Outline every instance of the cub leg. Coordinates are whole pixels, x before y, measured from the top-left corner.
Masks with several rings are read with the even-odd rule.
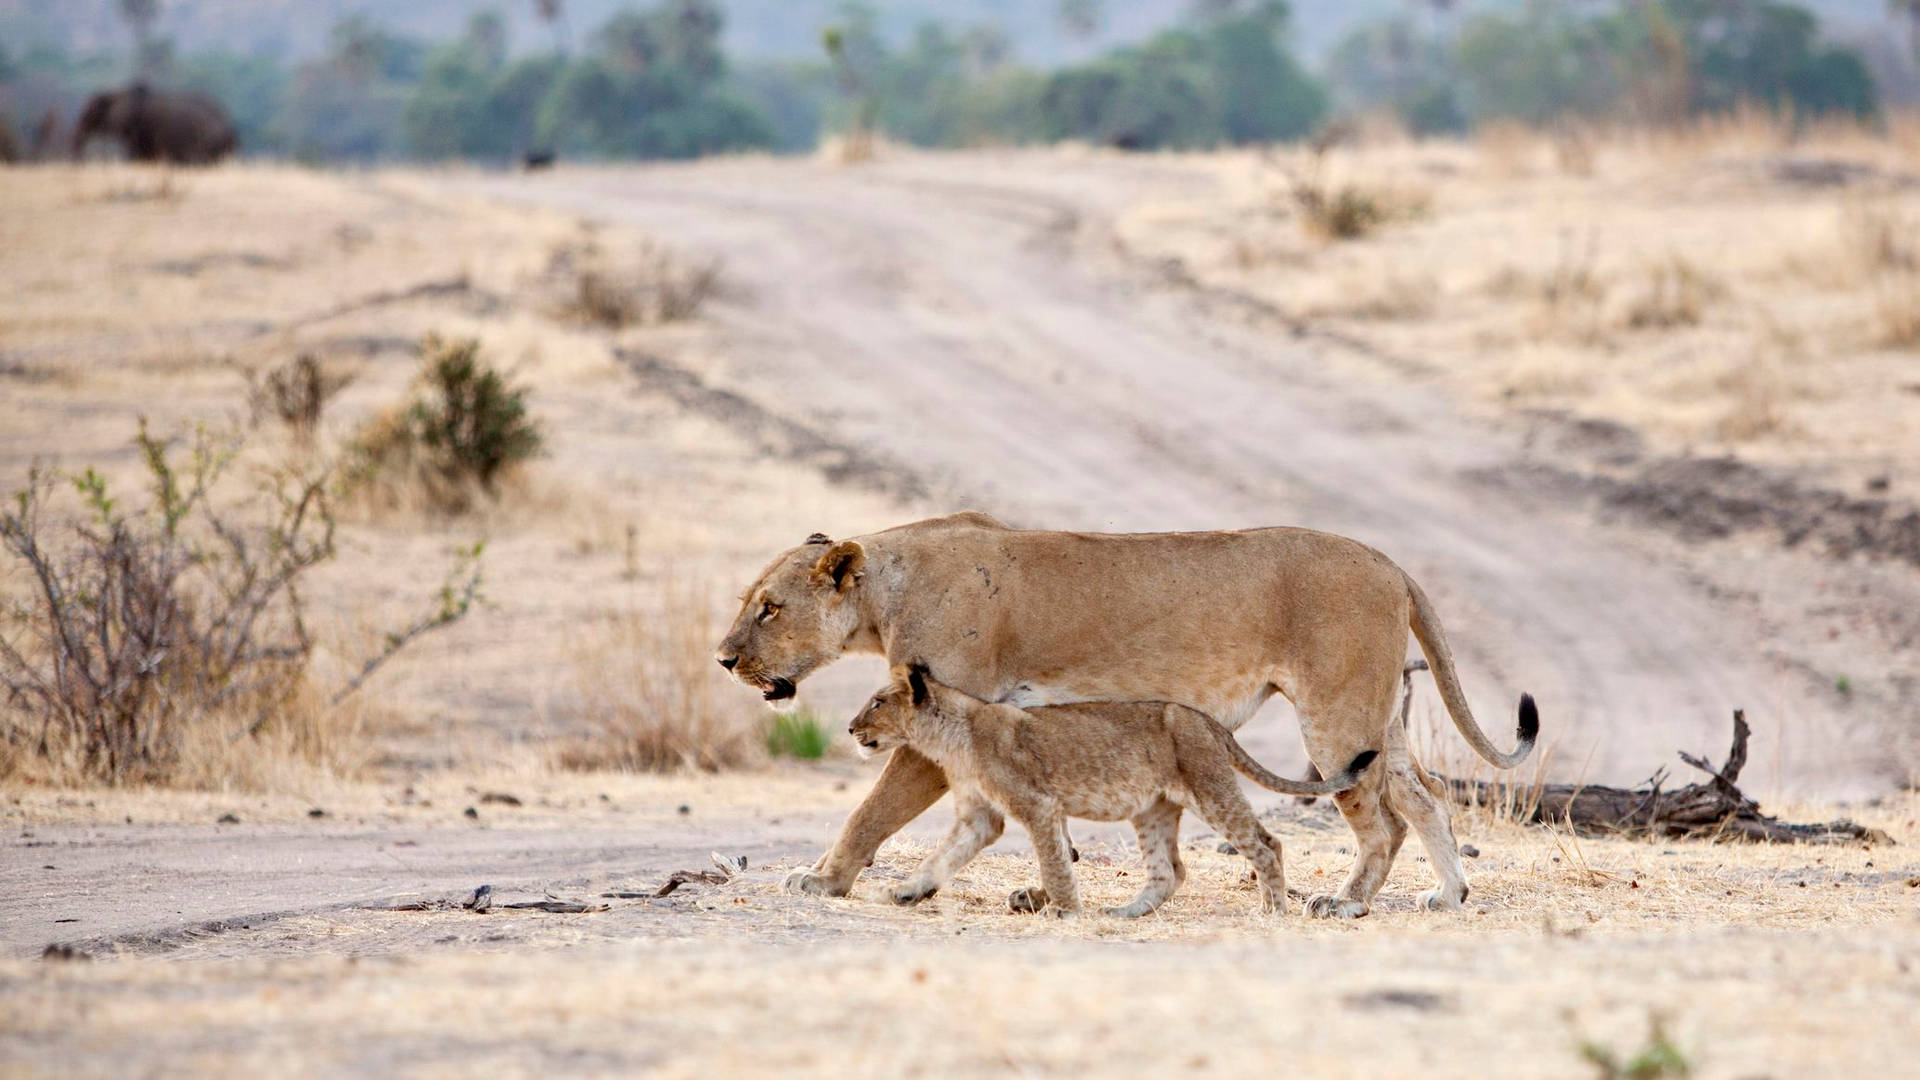
[[[871,791],[848,819],[834,845],[812,868],[792,871],[782,885],[789,892],[826,896],[846,896],[861,870],[867,866],[881,843],[937,801],[949,787],[944,772],[924,756],[904,745],[894,750]]]
[[[976,792],[956,793],[956,821],[939,847],[924,859],[907,881],[892,891],[891,898],[895,904],[913,905],[931,897],[985,848],[997,840],[1004,831],[1004,816]]]
[[[1045,911],[1059,917],[1071,917],[1081,910],[1070,857],[1070,846],[1065,835],[1065,817],[1056,808],[1044,812],[1026,815],[1014,814],[1029,831],[1041,879],[1040,891],[1044,893]]]
[[[1280,843],[1260,825],[1251,807],[1235,784],[1222,791],[1195,792],[1196,802],[1195,808],[1208,823],[1225,836],[1253,866],[1260,898],[1258,908],[1261,914],[1286,914],[1288,901]]]
[[[1132,819],[1148,879],[1136,896],[1124,905],[1104,909],[1105,914],[1126,918],[1136,918],[1152,912],[1172,896],[1184,879],[1186,871],[1177,847],[1181,806],[1162,797],[1146,810]]]

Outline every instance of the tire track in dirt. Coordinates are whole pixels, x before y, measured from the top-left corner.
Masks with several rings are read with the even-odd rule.
[[[1562,501],[1477,480],[1526,456],[1509,436],[1476,430],[1416,387],[1354,384],[1331,376],[1308,345],[1255,313],[1238,316],[1119,252],[1105,224],[1121,208],[1181,181],[1159,166],[1034,154],[917,155],[854,170],[786,160],[558,172],[533,180],[474,181],[484,193],[638,226],[677,246],[723,257],[744,298],[715,307],[723,360],[709,387],[772,403],[806,429],[976,495],[980,506],[1023,525],[1124,530],[1298,524],[1349,534],[1381,548],[1419,578],[1440,605],[1483,725],[1501,730],[1521,688],[1539,696],[1560,774],[1627,783],[1681,747],[1714,744],[1734,706],[1755,717],[1757,774],[1826,794],[1876,786],[1878,747],[1845,726],[1800,672],[1763,659],[1762,634],[1687,578]],[[1255,720],[1248,739],[1281,767],[1304,762],[1289,725]]]

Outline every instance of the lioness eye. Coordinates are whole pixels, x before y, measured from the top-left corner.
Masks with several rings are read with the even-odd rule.
[[[759,616],[759,621],[764,622],[775,616],[780,611],[780,606],[770,601],[763,601],[762,607]]]

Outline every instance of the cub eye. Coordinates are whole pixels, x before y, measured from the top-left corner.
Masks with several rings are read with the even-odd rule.
[[[771,601],[763,601],[760,612],[758,616],[758,621],[763,623],[769,620],[779,613],[781,606]]]

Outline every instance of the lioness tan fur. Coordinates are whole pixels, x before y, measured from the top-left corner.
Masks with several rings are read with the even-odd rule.
[[[1024,707],[1110,701],[1170,701],[1199,710],[1235,730],[1276,691],[1294,702],[1309,757],[1323,775],[1337,772],[1363,750],[1380,748],[1384,760],[1334,800],[1357,837],[1356,863],[1337,892],[1308,901],[1315,915],[1355,917],[1367,914],[1410,824],[1419,833],[1441,885],[1423,898],[1429,908],[1458,908],[1468,889],[1445,807],[1423,783],[1392,715],[1411,628],[1459,732],[1485,760],[1508,769],[1531,753],[1538,727],[1531,699],[1522,697],[1517,750],[1499,752],[1472,718],[1438,616],[1422,590],[1385,555],[1348,538],[1295,528],[1165,534],[1103,534],[1012,530],[984,514],[964,512],[836,542],[819,535],[777,557],[745,591],[735,622],[716,650],[719,662],[771,700],[789,699],[806,675],[849,652],[883,653],[894,664],[924,662],[938,680],[982,700]],[[940,769],[910,747],[895,751],[872,791],[818,865],[790,876],[790,889],[844,896],[881,842],[937,800],[948,787]]]
[[[934,681],[918,666],[894,669],[892,681],[857,714],[848,731],[867,753],[910,746],[942,769],[955,795],[956,823],[944,841],[891,896],[896,903],[913,905],[933,895],[1002,833],[1008,815],[1028,830],[1040,870],[1041,888],[1019,890],[1008,899],[1011,908],[1067,915],[1080,911],[1066,828],[1068,817],[1132,821],[1149,877],[1137,895],[1125,905],[1104,909],[1106,914],[1135,918],[1150,913],[1172,896],[1186,875],[1177,847],[1180,814],[1189,806],[1247,856],[1255,868],[1262,913],[1285,913],[1286,893],[1280,843],[1262,828],[1234,779],[1236,770],[1271,790],[1291,794],[1331,794],[1351,788],[1376,754],[1365,750],[1340,777],[1318,782],[1289,781],[1258,765],[1219,722],[1185,706],[1167,703],[1097,703],[1024,709],[984,702]]]

